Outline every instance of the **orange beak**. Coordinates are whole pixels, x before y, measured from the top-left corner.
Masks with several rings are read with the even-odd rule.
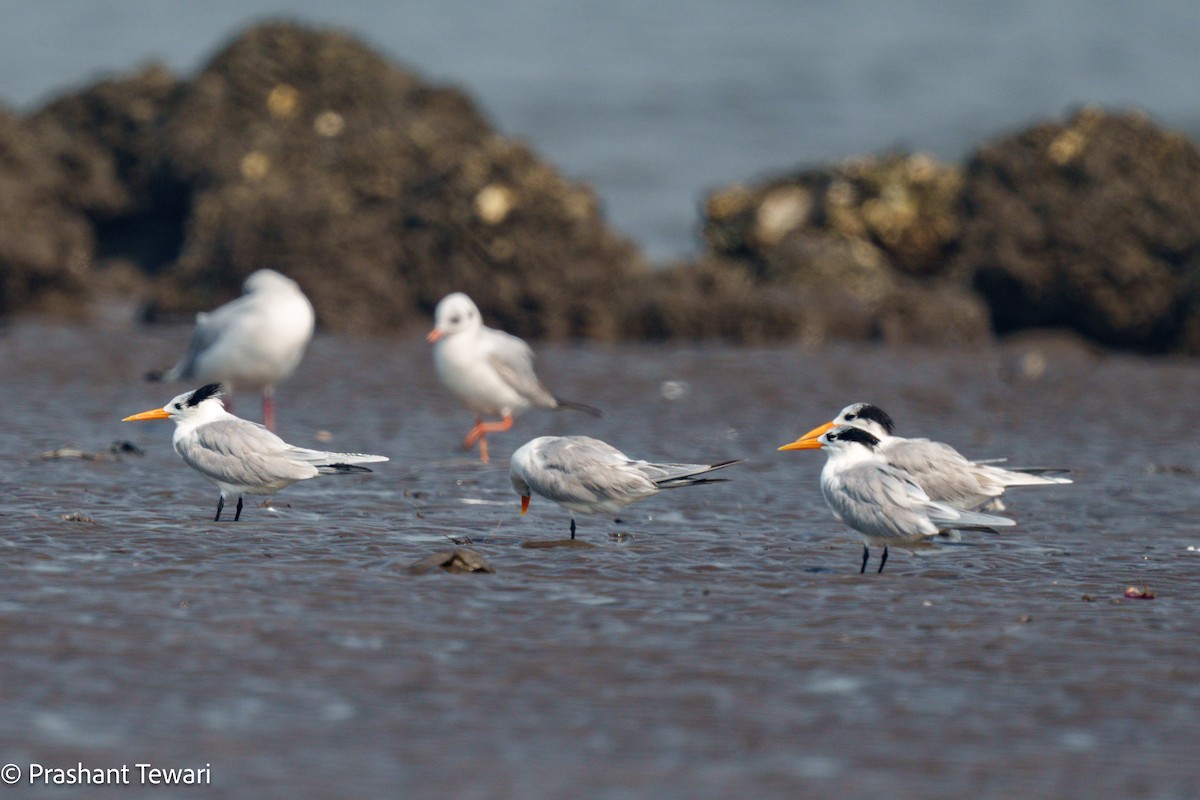
[[[826,423],[811,430],[802,436],[798,441],[801,440],[815,439],[835,426],[833,421]]]
[[[428,333],[426,338],[428,343],[434,343],[440,339],[444,335],[439,329],[435,328]]]
[[[528,509],[531,500],[531,496],[527,495],[521,497],[521,514],[525,515]]]
[[[818,449],[824,446],[822,442],[816,438],[807,438],[808,435],[788,444],[784,445],[778,448],[779,451],[798,450]]]
[[[121,421],[139,421],[150,420],[169,419],[170,416],[166,410],[162,408],[157,408],[126,417]]]

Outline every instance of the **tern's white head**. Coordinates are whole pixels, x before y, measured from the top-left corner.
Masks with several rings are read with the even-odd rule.
[[[153,409],[126,417],[121,421],[139,421],[163,419],[172,419],[178,424],[186,423],[199,424],[228,416],[220,399],[222,393],[220,384],[213,383],[175,397],[162,408]]]
[[[466,331],[476,330],[482,327],[482,318],[476,305],[465,293],[457,292],[448,295],[441,300],[435,310],[435,325],[428,335],[427,340],[432,343],[443,337]]]
[[[530,468],[537,444],[546,437],[540,437],[524,444],[513,453],[510,459],[510,480],[514,490],[521,497],[521,512],[523,516],[527,511],[531,500],[532,489],[526,479],[526,470]]]
[[[794,442],[781,446],[779,450],[795,450],[822,449],[826,451],[830,458],[860,460],[882,459],[879,450],[880,440],[870,432],[850,425],[840,425],[831,428],[817,436],[811,437],[807,434]]]
[[[879,407],[869,403],[860,402],[845,407],[835,419],[813,429],[802,436],[800,440],[815,439],[837,426],[851,426],[866,431],[880,441],[887,439],[894,432],[894,423],[891,417]]]

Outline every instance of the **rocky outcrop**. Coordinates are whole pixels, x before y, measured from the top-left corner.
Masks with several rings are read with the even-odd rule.
[[[859,339],[963,345],[1032,326],[1070,328],[1106,345],[1150,352],[1200,353],[1200,151],[1182,136],[1163,131],[1142,116],[1085,109],[1066,122],[1047,123],[983,146],[963,168],[914,154],[860,159],[717,190],[704,202],[704,251],[694,262],[647,269],[635,247],[608,227],[590,188],[565,179],[521,142],[495,132],[464,92],[430,84],[342,33],[274,22],[247,30],[190,80],[156,65],[67,94],[24,120],[0,109],[0,313],[32,309],[78,314],[96,292],[138,292],[148,319],[187,316],[232,298],[249,272],[270,267],[295,278],[310,295],[322,326],[333,331],[381,331],[426,325],[436,301],[453,290],[471,293],[490,323],[527,337],[720,338],[739,341]]]
[[[456,89],[432,86],[342,33],[279,23],[254,27],[229,45],[192,81],[181,82],[159,67],[126,79],[103,82],[52,103],[29,120],[27,144],[59,167],[31,190],[57,200],[73,217],[78,239],[68,260],[48,251],[42,261],[77,265],[82,279],[94,259],[100,272],[122,266],[152,277],[147,316],[190,314],[234,297],[247,273],[267,266],[294,277],[308,293],[324,328],[342,331],[380,331],[426,321],[440,296],[459,289],[474,294],[489,321],[527,336],[612,338],[620,334],[621,299],[645,269],[637,249],[606,226],[590,188],[567,181],[520,142],[496,133],[466,95]]]
[[[761,329],[817,341],[829,338],[879,338],[889,341],[963,344],[983,341],[991,336],[987,313],[979,298],[944,275],[946,259],[958,236],[961,171],[920,155],[896,155],[881,159],[860,159],[827,169],[816,169],[770,180],[753,187],[737,185],[711,194],[705,205],[704,236],[712,255],[694,267],[694,275],[681,268],[675,282],[713,283],[721,272],[737,272],[739,279],[723,278],[727,284],[742,286],[736,297],[760,296],[770,326],[750,324],[755,332]],[[702,318],[713,322],[721,317],[719,306]],[[676,292],[662,302],[682,300]]]
[[[180,310],[213,305],[251,270],[267,266],[293,276],[311,296],[321,324],[332,330],[381,330],[427,320],[438,299],[454,290],[472,293],[489,321],[527,335],[613,338],[617,333],[614,295],[623,280],[642,269],[636,250],[606,227],[592,191],[564,179],[519,142],[495,133],[463,92],[431,86],[345,35],[278,24],[254,28],[220,53],[186,89],[166,131],[166,155],[173,168],[192,191],[182,251],[155,303],[161,309]]]
[[[980,148],[966,167],[962,232],[951,270],[967,279],[987,301],[997,330],[1002,333],[1030,327],[1067,327],[1107,345],[1153,352],[1200,353],[1200,151],[1182,135],[1166,132],[1139,114],[1111,114],[1087,108],[1064,123],[1046,123]]]
[[[28,129],[41,150],[57,165],[62,186],[61,201],[88,220],[95,243],[95,271],[91,283],[104,278],[107,272],[121,266],[153,275],[169,267],[178,255],[183,238],[190,190],[178,179],[164,153],[163,130],[176,109],[184,83],[163,66],[151,66],[125,78],[103,80],[79,92],[56,99],[29,119]]]
[[[0,310],[52,311],[69,315],[77,315],[87,294],[94,252],[92,228],[85,215],[64,201],[74,188],[67,174],[31,133],[24,121],[0,108]]]

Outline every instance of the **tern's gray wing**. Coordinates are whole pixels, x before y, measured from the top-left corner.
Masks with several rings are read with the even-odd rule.
[[[384,462],[389,461],[388,457],[376,455],[357,453],[320,451],[288,445],[284,453],[290,460],[312,464],[316,466],[324,466],[336,464],[354,464]]]
[[[258,487],[266,491],[275,491],[296,481],[313,477],[319,473],[314,465],[297,461],[288,456],[289,445],[262,426],[239,419],[231,419],[213,422],[199,426],[190,436],[178,443],[176,448],[185,462],[212,480],[232,485],[247,487]]]
[[[925,507],[930,501],[922,489],[894,468],[872,463],[845,470],[839,477],[839,491],[833,491],[823,482],[823,492],[828,503],[837,516],[863,534],[880,539],[911,540],[936,534],[937,528],[926,516]]]
[[[891,443],[884,450],[889,464],[905,472],[924,489],[931,499],[961,508],[974,508],[1003,493],[1005,484],[992,473],[996,469],[972,463],[949,445],[925,439],[907,439]]]
[[[623,504],[655,493],[657,489],[654,483],[636,467],[636,463],[612,446],[590,437],[571,436],[555,438],[540,448],[534,467],[526,477],[529,484],[542,496],[563,504],[591,505],[614,501]]]
[[[657,486],[662,489],[680,487],[706,481],[697,477],[707,473],[739,462],[739,460],[732,460],[714,464],[654,463],[643,461],[637,461],[630,464],[648,478]],[[710,479],[718,482],[725,479]]]
[[[552,408],[556,406],[557,402],[553,394],[540,383],[534,371],[534,354],[528,344],[519,338],[495,329],[484,328],[490,351],[488,359],[489,363],[507,384],[537,407]]]

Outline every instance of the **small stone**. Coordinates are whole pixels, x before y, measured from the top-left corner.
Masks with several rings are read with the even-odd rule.
[[[450,573],[462,573],[475,572],[494,573],[495,569],[488,564],[482,555],[476,551],[466,548],[458,547],[453,550],[439,552],[411,564],[408,569],[412,574],[424,574],[438,568]]]

